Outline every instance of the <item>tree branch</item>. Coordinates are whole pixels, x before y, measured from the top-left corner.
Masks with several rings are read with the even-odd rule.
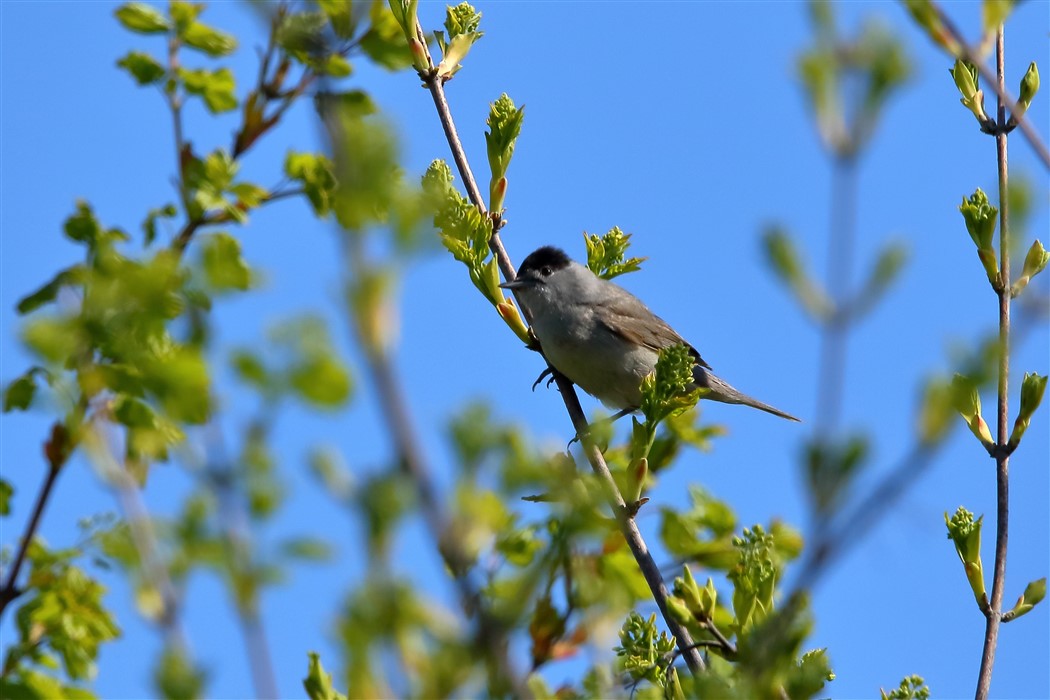
[[[21,595],[22,591],[17,585],[17,580],[21,569],[24,563],[28,548],[39,526],[43,512],[49,499],[58,476],[65,461],[65,456],[57,459],[49,453],[48,470],[26,527],[3,585],[0,589],[0,619],[6,609],[7,605]],[[54,441],[55,431],[59,430],[60,424],[56,423],[55,427],[52,433]]]
[[[601,483],[621,531],[651,591],[661,613],[691,671],[696,673],[705,669],[705,664],[686,628],[669,614],[667,606],[668,591],[657,566],[612,476],[601,452],[591,441],[584,437],[583,448],[592,469]],[[429,71],[420,72],[420,77],[431,95],[455,162],[471,202],[484,214],[489,214],[493,221],[493,232],[488,242],[506,281],[514,280],[516,270],[500,239],[499,232],[501,221],[499,215],[488,212],[458,135],[444,91],[443,81],[438,77],[425,42],[421,42],[429,64]],[[572,383],[558,372],[553,373],[576,434],[586,436],[587,421]],[[531,322],[531,313],[519,298],[518,303],[527,322]],[[417,34],[422,34],[422,28],[417,23]]]
[[[982,60],[979,54],[965,39],[957,27],[937,3],[930,1],[930,5],[936,13],[943,27],[958,45],[965,60],[975,66],[983,79],[997,95],[999,114],[997,132],[1004,133],[1008,127],[1008,120],[1001,114],[1007,109],[1011,111],[1011,118],[1020,128],[1026,139],[1046,167],[1050,169],[1050,152],[1025,115],[1018,116],[1013,113],[1017,102],[1008,91],[997,59],[997,70],[994,74]]]
[[[1001,286],[998,290],[999,324],[999,365],[997,395],[997,448],[995,452],[997,495],[996,542],[990,605],[986,613],[986,626],[979,674],[975,696],[980,700],[988,698],[1002,612],[1008,539],[1009,509],[1008,453],[1006,449],[1009,439],[1008,416],[1008,394],[1010,331],[1010,250],[1008,210],[1008,174],[1006,117],[1007,105],[1004,94],[1005,83],[1004,30],[1001,24],[997,31],[995,49],[998,99],[996,145],[999,195],[1000,263]]]

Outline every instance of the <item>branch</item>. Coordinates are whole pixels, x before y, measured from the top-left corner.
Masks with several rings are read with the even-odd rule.
[[[1008,102],[1004,93],[1005,82],[1004,31],[1001,24],[997,31],[995,46],[998,102],[996,144],[1000,213],[1000,272],[1002,284],[998,290],[999,328],[999,362],[997,404],[997,449],[995,453],[997,493],[996,543],[990,605],[986,613],[986,627],[976,694],[976,698],[983,700],[989,693],[1002,611],[1008,538],[1009,510],[1009,489],[1008,470],[1009,454],[1006,450],[1009,438],[1008,421],[1008,390],[1010,335],[1010,249],[1008,213],[1008,177],[1006,113]]]
[[[583,441],[584,452],[594,472],[605,490],[609,504],[627,543],[633,554],[663,617],[691,671],[695,674],[705,669],[705,664],[686,628],[670,615],[667,606],[668,591],[657,566],[612,476],[601,452],[587,437]],[[433,98],[443,129],[470,200],[483,215],[488,213],[457,132],[445,94],[443,82],[438,76],[425,41],[422,44],[430,69],[419,73],[420,77]],[[554,376],[576,434],[586,436],[587,421],[572,383],[555,370]],[[499,237],[501,219],[498,214],[490,214],[493,221],[493,231],[489,241],[489,245],[506,280],[513,280],[517,272]],[[518,298],[518,303],[526,320],[531,323],[531,312]],[[417,34],[422,36],[423,30],[417,22]],[[547,360],[548,368],[554,369]]]
[[[476,644],[479,650],[494,660],[496,676],[490,681],[490,691],[498,695],[509,691],[506,687],[496,688],[495,680],[509,684],[509,690],[515,697],[531,697],[526,684],[513,666],[508,654],[507,632],[504,625],[482,604],[480,595],[466,574],[471,559],[452,534],[431,477],[431,471],[414,429],[403,390],[387,353],[359,337],[380,403],[382,414],[392,435],[401,467],[410,478],[416,489],[428,530],[435,539],[440,556],[453,577],[465,612],[468,616],[476,616],[478,624]],[[347,270],[354,275],[363,275],[368,267],[360,237],[351,232],[342,232],[346,242]]]
[[[58,451],[46,450],[48,457],[48,471],[21,539],[16,554],[0,592],[0,619],[6,609],[7,605],[24,592],[17,586],[17,579],[25,560],[28,548],[39,526],[42,515],[53,489],[55,483],[68,454],[65,450]],[[61,423],[56,423],[52,432],[52,439],[45,445],[53,445],[56,441],[56,436],[59,432],[66,433]]]
[[[1011,121],[1019,126],[1026,139],[1046,167],[1050,169],[1050,152],[1025,115],[1018,117],[1013,112],[1017,102],[1006,89],[1000,60],[998,44],[1001,38],[1002,27],[998,30],[997,45],[997,70],[995,74],[987,67],[977,51],[967,42],[959,30],[938,4],[930,1],[930,5],[936,13],[943,27],[958,45],[965,60],[976,67],[981,76],[997,95],[999,114],[997,128],[997,138],[1008,130],[1008,122],[1004,115],[1008,108],[1011,112]]]

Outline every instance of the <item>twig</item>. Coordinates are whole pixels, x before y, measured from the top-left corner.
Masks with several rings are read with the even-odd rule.
[[[450,532],[449,524],[433,483],[427,459],[419,444],[402,388],[388,354],[362,338],[358,338],[375,385],[383,415],[393,436],[394,447],[399,453],[399,464],[414,484],[429,531],[435,539],[440,556],[452,574],[465,612],[476,617],[478,625],[476,643],[478,648],[494,662],[493,674],[490,678],[490,693],[497,695],[509,692],[516,697],[532,697],[527,686],[513,665],[508,654],[508,642],[505,626],[490,613],[467,575],[470,558]],[[347,260],[346,269],[355,276],[364,276],[368,267],[360,237],[352,232],[342,232]],[[333,147],[337,147],[338,137],[333,133]]]
[[[0,591],[0,619],[8,604],[18,597],[23,591],[17,587],[17,579],[26,556],[28,548],[36,533],[44,510],[64,461],[49,459],[48,470],[22,537],[5,581]]]
[[[997,30],[995,47],[997,83],[1000,96],[998,100],[996,144],[999,195],[1000,263],[1001,284],[998,289],[999,325],[999,365],[997,395],[997,449],[995,454],[997,494],[996,542],[990,605],[986,613],[986,626],[978,681],[975,696],[980,700],[988,697],[1002,613],[1008,538],[1009,511],[1008,472],[1009,453],[1005,451],[1009,439],[1008,424],[1008,389],[1010,334],[1010,281],[1008,201],[1008,176],[1006,116],[1007,103],[1002,94],[1005,83],[1004,30],[1001,24]]]
[[[999,114],[997,129],[1002,134],[1007,128],[1007,121],[1003,114],[1006,109],[1011,110],[1011,118],[1020,128],[1026,139],[1046,167],[1050,169],[1050,152],[1025,115],[1017,116],[1014,112],[1017,102],[1006,89],[1004,77],[997,60],[997,69],[995,74],[987,67],[977,51],[967,42],[960,31],[937,3],[931,1],[930,5],[936,13],[943,27],[958,45],[966,61],[975,66],[981,76],[997,95]]]
[[[585,437],[583,450],[593,470],[600,480],[621,531],[652,593],[662,615],[691,671],[695,673],[704,670],[706,666],[687,629],[669,614],[667,606],[668,591],[655,562],[615,483],[603,456],[598,448]],[[425,42],[422,42],[430,70],[420,72],[420,77],[431,94],[455,162],[471,202],[484,214],[488,213],[458,135],[444,91],[443,81],[438,77]],[[586,435],[587,422],[573,384],[558,372],[553,373],[574,428],[578,435]],[[489,245],[505,278],[512,281],[516,275],[516,270],[500,239],[499,232],[500,220],[493,217],[493,232],[489,241]],[[526,306],[517,299],[526,320],[531,322],[531,314]],[[422,35],[422,28],[417,22],[417,34]]]
[[[857,317],[845,311],[854,254],[856,230],[856,203],[857,169],[856,150],[836,158],[832,197],[831,228],[828,244],[827,277],[829,293],[836,311],[821,326],[821,355],[816,428],[816,434],[831,437],[835,434],[841,415],[844,386],[846,335],[850,325]]]

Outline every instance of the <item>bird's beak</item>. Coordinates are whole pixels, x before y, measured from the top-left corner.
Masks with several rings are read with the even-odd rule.
[[[501,284],[500,283],[499,287],[505,289],[513,291],[514,290],[521,289],[529,285],[526,281],[520,278],[517,278]]]

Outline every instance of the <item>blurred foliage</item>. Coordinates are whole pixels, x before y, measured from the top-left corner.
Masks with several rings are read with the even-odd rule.
[[[469,280],[523,343],[532,342],[522,316],[500,286],[501,267],[490,243],[503,225],[510,163],[524,124],[524,109],[504,93],[490,104],[485,133],[489,178],[487,206],[459,193],[449,164],[435,159],[420,180],[403,171],[397,135],[366,90],[348,84],[361,60],[393,71],[413,66],[426,86],[443,85],[461,70],[472,46],[482,37],[481,14],[467,3],[447,8],[443,32],[417,29],[417,0],[269,4],[260,10],[270,26],[255,75],[237,75],[223,61],[242,48],[236,36],[205,23],[205,5],[175,0],[162,9],[134,1],[116,8],[115,19],[153,48],[135,47],[116,62],[138,86],[155,87],[175,122],[174,202],[144,203],[141,242],[103,220],[88,202],[77,202],[63,229],[81,257],[28,293],[17,303],[33,364],[5,385],[3,411],[47,410],[56,420],[42,442],[50,482],[58,482],[72,455],[83,453],[118,495],[124,516],[87,518],[79,545],[54,551],[32,536],[25,550],[5,551],[1,611],[13,603],[16,639],[6,646],[0,680],[4,698],[87,697],[102,645],[120,635],[94,574],[74,564],[81,558],[127,579],[135,607],[162,640],[151,671],[155,692],[166,698],[206,697],[216,662],[195,660],[180,621],[195,576],[219,580],[250,639],[246,651],[256,677],[268,675],[261,598],[299,566],[356,551],[366,565],[334,610],[335,677],[309,652],[303,688],[312,700],[389,696],[429,697],[532,694],[538,697],[813,697],[834,678],[825,649],[804,650],[813,625],[804,594],[783,595],[786,567],[803,552],[803,536],[780,521],[742,528],[731,505],[696,484],[685,509],[661,505],[653,534],[677,576],[667,608],[703,648],[706,672],[691,675],[659,616],[648,613],[653,594],[609,509],[605,485],[573,459],[496,416],[484,402],[449,410],[448,450],[454,471],[437,486],[406,467],[411,451],[403,434],[372,464],[359,464],[336,443],[307,449],[306,466],[335,506],[353,520],[359,543],[342,533],[290,532],[281,519],[293,468],[274,446],[286,410],[342,412],[368,381],[352,371],[328,319],[307,313],[287,318],[250,346],[220,347],[212,309],[255,291],[263,277],[246,257],[239,236],[251,214],[277,200],[295,197],[309,214],[337,224],[345,311],[367,368],[397,369],[399,282],[416,256],[441,246],[466,267]],[[854,41],[838,37],[829,3],[814,4],[817,43],[799,63],[824,143],[838,159],[853,159],[868,143],[885,104],[910,73],[901,46],[883,30],[867,26]],[[709,450],[722,429],[702,422],[689,347],[668,348],[643,384],[642,416],[619,441],[611,425],[595,424],[593,433],[633,514],[686,447]],[[863,284],[848,299],[832,299],[810,276],[789,235],[774,227],[765,240],[769,263],[812,316],[824,324],[862,317],[888,290],[906,261],[906,247],[891,242],[878,253]],[[815,512],[830,515],[840,508],[870,449],[863,435],[807,444],[806,459]],[[309,96],[329,136],[327,152],[289,149],[265,185],[243,178],[244,155]],[[921,440],[940,441],[958,408],[970,424],[979,413],[979,397],[939,380],[931,382],[920,414]],[[606,235],[584,234],[588,266],[605,280],[639,269],[644,258],[629,256],[630,235],[615,226]],[[145,510],[154,468],[171,462],[188,483],[173,511],[162,517]],[[199,151],[183,128],[185,111],[236,120],[230,144]],[[962,512],[945,520],[964,564],[979,571],[980,522]],[[400,561],[404,538],[421,523],[437,549],[433,561]],[[1042,399],[1047,377],[1033,373],[1023,382],[1017,440]],[[989,205],[971,198],[961,208],[980,251],[984,248]],[[547,685],[554,662],[582,658],[581,670],[553,691]],[[1009,616],[1021,617],[1045,596],[1045,580],[1031,582]],[[1016,292],[1047,265],[1042,244],[1032,244]],[[0,479],[0,517],[31,498]],[[979,387],[991,375],[986,352],[963,368]],[[907,679],[885,698],[925,697],[921,680]],[[237,425],[224,425],[231,402],[244,409]],[[1034,66],[1026,76],[1029,101],[1039,82]],[[215,384],[227,369],[237,384]]]

